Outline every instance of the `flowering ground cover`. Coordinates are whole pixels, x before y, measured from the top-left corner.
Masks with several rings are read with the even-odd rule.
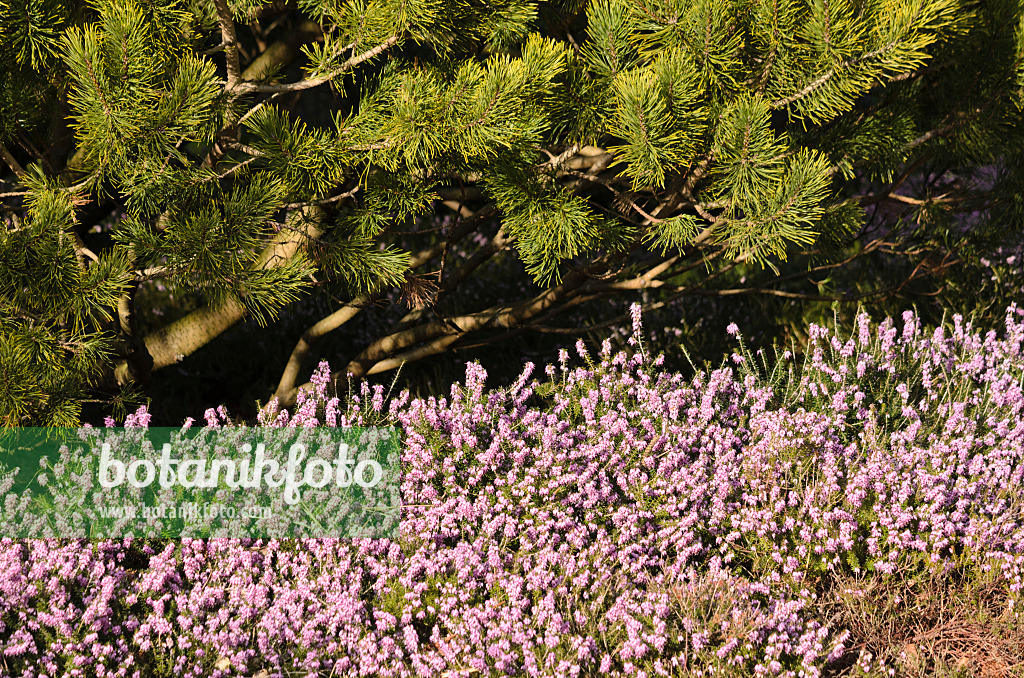
[[[1024,392],[1024,311],[1010,307],[1003,331],[980,334],[959,317],[931,334],[923,331],[913,313],[874,326],[862,315],[851,337],[814,325],[801,365],[785,353],[770,361],[740,348],[729,364],[689,379],[664,371],[642,344],[639,311],[635,312],[633,351],[613,354],[607,342],[595,356],[582,343],[539,371],[530,363],[510,388],[488,388],[484,369],[472,364],[447,398],[413,399],[366,386],[350,403],[326,397],[329,367],[322,363],[294,413],[267,409],[260,424],[271,426],[396,425],[403,431],[403,519],[400,540],[240,540],[0,541],[0,673],[15,676],[469,676],[1012,675],[1024,657],[1019,618],[1024,550]],[[209,426],[231,425],[224,409],[205,413]],[[124,425],[147,426],[149,413],[140,409]]]

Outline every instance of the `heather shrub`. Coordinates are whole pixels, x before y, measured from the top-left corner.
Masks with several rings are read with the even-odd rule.
[[[954,655],[968,645],[940,644],[949,607],[984,601],[989,611],[969,628],[991,630],[975,665],[1013,667],[1024,550],[1021,489],[1024,428],[1024,313],[1011,306],[1002,332],[982,336],[960,318],[927,335],[913,313],[874,326],[863,314],[851,336],[813,325],[800,363],[785,352],[771,360],[740,345],[727,363],[688,379],[664,369],[643,342],[639,308],[635,309],[630,351],[613,352],[607,340],[595,356],[581,342],[538,371],[531,363],[508,388],[488,388],[484,368],[472,363],[447,397],[413,398],[361,383],[347,402],[327,395],[330,369],[322,363],[293,411],[264,408],[259,423],[266,426],[397,425],[403,434],[403,518],[399,540],[0,541],[0,646],[8,673],[30,676],[270,675],[413,676],[495,675],[574,676],[920,675],[959,671]],[[226,410],[206,412],[208,426],[231,425]]]

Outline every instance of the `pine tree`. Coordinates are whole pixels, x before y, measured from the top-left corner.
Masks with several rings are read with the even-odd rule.
[[[154,371],[185,359],[247,316],[265,323],[316,286],[337,291],[337,309],[307,330],[289,360],[275,395],[291,403],[318,340],[397,288],[413,308],[343,370],[356,376],[379,373],[473,340],[542,324],[581,303],[641,289],[657,290],[654,306],[690,294],[789,294],[784,282],[839,268],[884,246],[903,253],[919,275],[937,251],[953,252],[984,232],[1020,231],[1019,117],[1024,104],[1024,8],[1018,0],[503,0],[298,0],[297,4],[256,0],[0,0],[0,151],[8,169],[0,197],[7,225],[0,233],[0,419],[6,425],[75,424],[83,403],[122,387],[115,404]],[[482,309],[462,306],[453,292],[511,248],[539,288]],[[158,282],[202,304],[161,327],[139,328],[139,289]],[[296,112],[303,95],[331,105],[331,124],[311,124]],[[993,186],[980,186],[970,177],[993,165],[1000,170]],[[453,212],[450,229],[428,228],[426,217]],[[502,224],[493,236],[471,240],[494,217]],[[456,242],[473,250],[459,262],[446,259]],[[966,234],[958,214],[981,213]],[[888,218],[880,238],[866,226]]]

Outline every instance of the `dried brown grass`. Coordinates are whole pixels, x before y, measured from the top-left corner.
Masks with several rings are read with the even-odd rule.
[[[823,673],[830,678],[856,675],[856,660],[862,651],[871,653],[879,676],[891,675],[912,678],[931,676],[970,676],[980,678],[999,678],[1024,677],[1024,625],[1011,609],[1007,583],[991,579],[981,582],[968,580],[956,569],[933,570],[912,577],[904,571],[890,575],[832,576],[827,586],[822,586],[818,604],[824,622],[834,629],[848,629],[852,632],[844,656]]]

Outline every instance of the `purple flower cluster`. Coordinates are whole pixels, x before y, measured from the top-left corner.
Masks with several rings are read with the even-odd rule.
[[[872,326],[864,315],[850,337],[812,325],[803,365],[784,355],[771,367],[744,351],[730,364],[690,379],[663,371],[645,352],[613,354],[608,341],[596,357],[578,342],[579,367],[566,351],[536,379],[532,363],[508,389],[488,389],[485,370],[472,363],[446,398],[410,399],[406,392],[388,402],[382,388],[364,387],[348,404],[326,397],[328,367],[322,363],[294,414],[272,408],[260,422],[268,426],[398,425],[403,431],[403,518],[399,540],[183,540],[174,542],[0,541],[0,672],[28,676],[250,676],[264,669],[271,676],[582,676],[757,675],[816,676],[848,647],[849,631],[829,627],[813,613],[823,583],[836,573],[864,572],[880,578],[938,569],[1005,584],[1010,605],[1019,604],[1024,562],[1024,393],[1024,313],[1011,306],[1003,335],[978,333],[961,319],[926,335],[913,314]],[[208,426],[230,425],[225,411],[209,410]],[[141,411],[130,423],[145,427],[149,416]]]

